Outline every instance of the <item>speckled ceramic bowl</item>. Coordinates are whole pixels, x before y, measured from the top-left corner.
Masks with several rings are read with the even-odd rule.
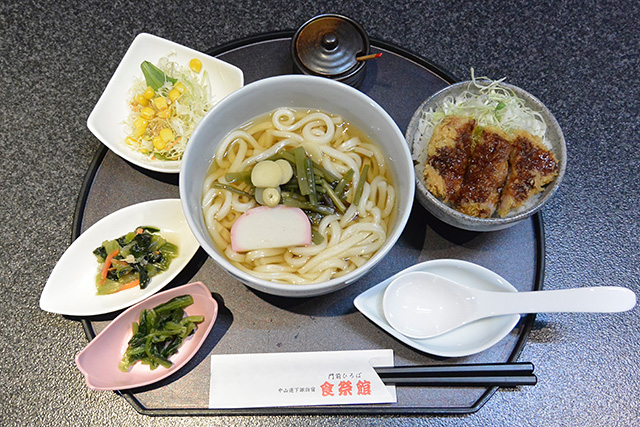
[[[506,83],[499,84],[512,91],[519,97],[524,100],[525,106],[540,113],[547,126],[545,136],[547,144],[558,160],[558,175],[555,180],[546,186],[542,192],[532,197],[521,207],[510,212],[504,217],[479,218],[463,214],[440,200],[427,190],[424,180],[424,161],[416,160],[421,149],[427,146],[431,131],[420,122],[424,111],[438,108],[447,97],[455,97],[466,90],[477,91],[470,81],[465,81],[449,86],[434,94],[421,105],[415,112],[408,126],[405,136],[413,155],[416,181],[416,196],[420,202],[429,212],[442,221],[457,228],[479,232],[499,230],[507,228],[522,220],[530,217],[541,209],[546,202],[551,198],[562,182],[566,167],[566,148],[565,141],[562,131],[555,118],[542,102],[532,95],[520,88]]]

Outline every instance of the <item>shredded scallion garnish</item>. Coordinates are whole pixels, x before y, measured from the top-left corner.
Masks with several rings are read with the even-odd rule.
[[[455,96],[447,96],[436,108],[423,111],[418,126],[418,134],[414,143],[413,157],[420,165],[424,165],[427,156],[426,149],[434,129],[446,116],[455,115],[474,118],[480,126],[494,125],[509,133],[517,129],[523,129],[541,138],[545,144],[546,124],[541,114],[525,105],[525,101],[508,88],[501,84],[506,78],[492,80],[486,77],[475,77],[473,68],[471,68],[471,80],[466,90]]]

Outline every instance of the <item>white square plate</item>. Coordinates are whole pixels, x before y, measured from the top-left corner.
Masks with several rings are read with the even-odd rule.
[[[91,132],[104,144],[115,153],[129,162],[149,170],[168,173],[179,173],[181,161],[170,161],[154,160],[132,149],[125,144],[126,132],[126,121],[130,111],[128,104],[129,92],[136,78],[144,78],[139,64],[146,60],[157,65],[159,59],[173,52],[172,60],[182,64],[188,64],[191,59],[196,58],[202,62],[202,68],[208,72],[212,102],[215,104],[229,94],[243,86],[244,78],[242,70],[230,64],[174,42],[149,34],[141,33],[133,41],[87,120],[87,125]]]

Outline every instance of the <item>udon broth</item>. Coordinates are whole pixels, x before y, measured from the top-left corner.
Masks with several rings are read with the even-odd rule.
[[[321,282],[347,274],[365,263],[383,246],[395,215],[395,191],[385,155],[364,133],[339,116],[323,112],[281,108],[243,125],[225,137],[218,148],[203,185],[202,205],[205,224],[214,243],[234,266],[258,278],[281,283],[302,284]],[[254,250],[244,253],[234,252],[231,248],[230,230],[235,220],[246,211],[258,205],[254,198],[216,186],[212,187],[215,183],[228,185],[227,173],[249,170],[258,162],[303,145],[310,159],[340,179],[352,168],[353,176],[345,190],[345,211],[319,216],[306,211],[312,220],[314,231],[323,237],[323,242],[308,246]],[[358,205],[353,202],[361,171],[368,164],[369,168]],[[254,192],[250,184],[233,182],[233,187],[248,193]]]

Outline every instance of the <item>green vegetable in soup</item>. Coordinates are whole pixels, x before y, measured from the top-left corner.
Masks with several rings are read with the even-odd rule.
[[[356,171],[349,168],[342,177],[338,177],[313,160],[302,145],[287,151],[283,150],[247,169],[224,174],[227,184],[213,183],[210,187],[232,192],[250,199],[253,198],[258,204],[273,207],[278,204],[302,209],[312,223],[312,242],[317,245],[325,239],[318,232],[318,224],[324,216],[336,214],[344,214],[352,204],[357,205],[360,201],[370,165],[363,165],[358,181],[351,184]],[[278,169],[262,163],[286,162],[290,166],[286,167],[292,175],[290,179],[288,174],[279,175]],[[279,179],[280,185],[276,187],[258,187],[256,183],[272,183]],[[265,198],[265,194],[273,195]],[[235,186],[242,186],[244,190]]]
[[[363,168],[362,172],[361,170],[360,178],[356,187],[353,203],[357,205],[360,201],[360,199],[362,195],[364,183],[366,182],[367,175],[369,170],[369,166],[367,163]]]

